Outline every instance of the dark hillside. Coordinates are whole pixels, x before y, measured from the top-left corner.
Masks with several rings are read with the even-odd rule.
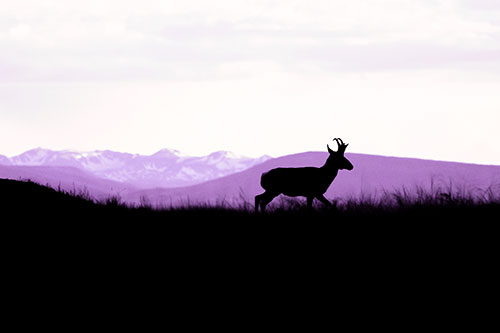
[[[309,213],[303,206],[293,202],[283,202],[282,206],[263,214],[254,214],[251,206],[235,207],[190,207],[156,210],[146,207],[127,207],[114,198],[98,204],[83,194],[67,193],[29,182],[0,179],[0,204],[2,227],[15,230],[4,233],[10,242],[11,257],[22,255],[24,259],[42,256],[37,262],[42,264],[45,257],[58,258],[65,263],[83,261],[92,256],[91,266],[106,267],[118,260],[126,267],[131,260],[164,271],[172,267],[193,272],[200,266],[204,271],[188,277],[193,280],[215,268],[233,274],[249,274],[247,267],[268,271],[279,270],[281,266],[296,267],[297,262],[308,270],[299,274],[308,274],[309,270],[334,271],[336,279],[341,272],[342,278],[363,283],[367,277],[383,270],[419,276],[413,267],[421,267],[430,272],[444,271],[451,265],[463,267],[464,263],[476,267],[467,274],[477,273],[497,250],[498,229],[500,210],[500,201],[474,202],[450,197],[445,200],[422,197],[419,202],[408,200],[402,194],[394,207],[372,202],[351,201],[335,210],[316,209]],[[141,274],[140,269],[132,274]]]
[[[5,219],[10,221],[31,218],[35,219],[65,217],[69,219],[76,218],[78,213],[87,212],[96,209],[96,205],[82,194],[78,195],[56,190],[52,188],[40,185],[30,181],[18,181],[6,179],[0,179],[0,205]]]

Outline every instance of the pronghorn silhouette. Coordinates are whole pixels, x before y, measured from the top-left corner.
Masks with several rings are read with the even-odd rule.
[[[261,185],[265,190],[265,192],[255,197],[255,211],[257,212],[260,205],[261,211],[265,211],[265,208],[277,195],[282,194],[289,196],[303,196],[307,198],[307,205],[308,209],[312,209],[312,204],[314,197],[329,207],[333,205],[323,196],[337,175],[339,170],[345,169],[352,170],[353,166],[349,160],[344,157],[344,152],[348,145],[343,143],[340,138],[334,138],[338,146],[337,152],[335,152],[327,145],[329,156],[325,163],[322,167],[280,168],[276,168],[262,174],[261,179]]]

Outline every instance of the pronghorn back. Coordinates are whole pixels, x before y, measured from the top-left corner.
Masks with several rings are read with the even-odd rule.
[[[326,177],[320,168],[312,167],[302,167],[300,168],[276,168],[262,174],[261,179],[261,185],[265,190],[274,192],[291,196],[304,196],[316,193],[323,194],[326,190],[328,186],[324,187],[325,178],[331,178],[332,181],[334,177]]]

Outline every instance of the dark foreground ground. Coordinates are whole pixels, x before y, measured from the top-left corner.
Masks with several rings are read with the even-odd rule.
[[[321,318],[332,326],[332,316],[347,319],[349,327],[367,321],[373,329],[378,320],[395,325],[395,317],[405,320],[407,327],[425,326],[423,319],[441,318],[447,322],[457,320],[464,326],[463,318],[446,317],[445,310],[453,309],[454,317],[461,311],[469,318],[475,309],[483,316],[489,316],[493,308],[479,306],[494,301],[497,281],[498,226],[500,213],[500,202],[492,196],[474,202],[465,197],[438,194],[412,199],[401,193],[394,195],[391,204],[363,201],[347,201],[336,209],[316,209],[310,213],[294,202],[284,204],[265,214],[255,214],[249,204],[238,207],[189,207],[176,209],[156,210],[146,207],[127,207],[114,198],[98,204],[86,196],[60,192],[34,183],[0,179],[0,216],[2,231],[4,287],[15,294],[7,303],[13,308],[29,304],[37,309],[47,308],[48,300],[60,302],[59,312],[71,317],[74,308],[68,304],[88,304],[89,308],[107,315],[112,308],[133,310],[133,315],[146,306],[148,313],[169,314],[184,320],[184,325],[192,322],[196,307],[206,314],[215,311],[218,315],[201,317],[204,325],[226,323],[229,316],[241,323],[254,323],[256,319],[269,317],[296,325],[297,318],[280,317],[276,312],[283,308],[301,318],[312,312],[312,320],[304,320],[305,329]],[[476,328],[483,320],[471,320],[470,324]],[[363,307],[373,316],[360,315]]]

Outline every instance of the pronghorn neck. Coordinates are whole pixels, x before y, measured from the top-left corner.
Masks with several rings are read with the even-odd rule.
[[[328,173],[333,173],[336,175],[338,172],[339,168],[337,164],[331,157],[327,159],[321,169]]]
[[[326,178],[330,181],[334,181],[332,180],[337,176],[339,169],[330,162],[332,161],[327,160],[323,166],[319,168],[322,172],[325,177]]]

